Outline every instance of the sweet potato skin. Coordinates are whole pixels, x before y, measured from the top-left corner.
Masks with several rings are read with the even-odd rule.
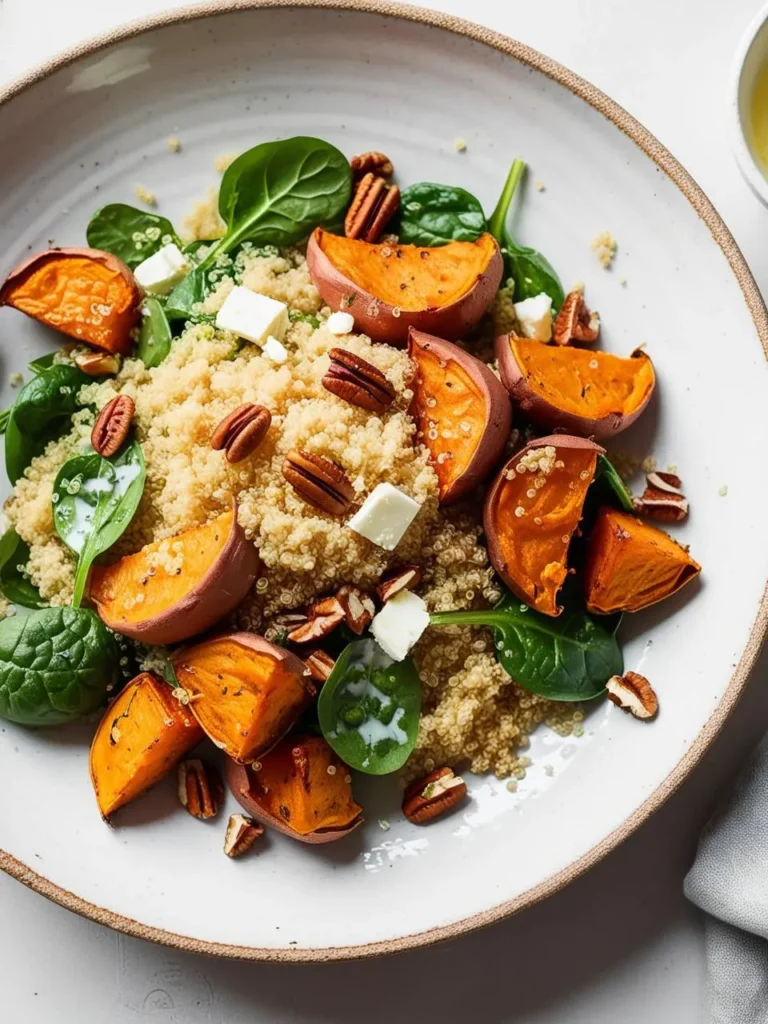
[[[631,358],[646,361],[651,371],[651,385],[641,402],[633,410],[625,412],[612,411],[600,417],[581,415],[559,408],[555,402],[546,399],[531,386],[525,368],[517,358],[512,344],[517,339],[506,333],[496,338],[495,347],[501,378],[513,400],[518,403],[522,412],[534,423],[547,428],[561,430],[569,434],[600,439],[612,437],[632,425],[647,407],[655,388],[655,377],[650,359],[644,352],[635,352]],[[576,358],[582,358],[583,350],[560,346],[560,351],[577,352]],[[601,353],[591,353],[587,358],[600,360]]]
[[[473,455],[461,473],[452,480],[439,464],[435,466],[440,485],[440,504],[449,504],[460,500],[486,478],[500,458],[511,429],[512,419],[512,407],[507,392],[499,380],[485,364],[453,343],[412,328],[409,333],[408,354],[417,366],[430,353],[446,365],[453,361],[469,377],[481,393],[484,412],[482,428]],[[419,374],[417,370],[417,377],[412,386],[414,393],[411,410],[423,434],[422,442],[430,448],[426,421],[428,417],[425,403],[420,401]],[[438,423],[440,416],[439,403],[432,411]],[[456,423],[449,425],[454,429],[458,428]]]
[[[249,764],[258,759],[282,739],[314,697],[315,689],[305,662],[295,654],[253,633],[232,632],[218,634],[175,653],[172,662],[179,683],[191,696],[190,709],[205,732],[232,760]]]
[[[511,458],[500,470],[486,493],[483,512],[483,521],[487,547],[492,565],[509,589],[524,602],[531,605],[544,614],[555,616],[561,614],[556,602],[557,594],[566,576],[565,558],[568,548],[568,542],[564,545],[560,567],[555,571],[553,562],[548,576],[537,581],[521,575],[521,568],[510,564],[504,543],[503,529],[514,529],[516,519],[511,523],[499,521],[500,513],[499,508],[505,488],[510,484],[506,475],[517,467],[521,459],[538,449],[554,446],[557,456],[566,451],[580,451],[594,455],[592,473],[598,456],[605,450],[594,442],[581,437],[557,434],[535,440]],[[575,521],[562,529],[568,531],[568,541],[577,525],[587,487],[591,481],[591,476],[583,490]],[[527,518],[526,523],[521,522],[520,529],[530,529]],[[538,584],[544,584],[542,593],[536,593]]]
[[[0,305],[7,304],[81,342],[85,342],[103,351],[127,355],[134,344],[130,334],[140,318],[141,293],[130,269],[118,258],[103,251],[87,248],[55,248],[32,256],[13,269],[0,287]],[[109,274],[122,290],[119,308],[114,307],[109,315],[96,314],[91,308],[93,301],[89,302],[85,324],[81,319],[78,323],[57,322],[58,316],[47,316],[36,304],[33,296],[23,296],[23,291],[32,277],[57,262],[61,263],[61,273],[70,264],[92,263]],[[59,296],[59,301],[63,308],[64,297]],[[73,308],[70,298],[68,307]]]
[[[348,835],[362,823],[362,808],[354,802],[349,781],[349,769],[341,762],[321,736],[289,736],[262,760],[259,772],[230,760],[226,768],[226,780],[233,794],[247,812],[258,821],[303,843],[322,844],[336,841]],[[300,809],[306,817],[322,813],[327,821],[329,816],[343,819],[340,823],[331,827],[307,831],[306,824],[299,830],[290,826],[290,819],[298,820]],[[279,805],[281,813],[276,814],[268,809],[270,799]],[[263,792],[259,779],[264,779],[269,793]],[[296,806],[297,798],[303,802],[301,809]],[[336,770],[330,775],[327,768],[332,767]]]
[[[165,645],[180,642],[205,631],[232,611],[248,593],[260,570],[260,562],[257,551],[237,521],[237,509],[233,502],[231,528],[225,544],[206,572],[183,596],[161,612],[141,620],[130,618],[120,610],[119,603],[126,595],[117,594],[118,600],[107,600],[108,588],[111,580],[120,578],[110,574],[114,567],[95,567],[91,576],[89,595],[103,622],[117,632],[148,644]],[[137,556],[130,555],[119,561],[124,562]],[[181,533],[174,540],[185,536]],[[154,585],[148,580],[147,586]]]
[[[503,273],[503,259],[497,244],[488,265],[467,292],[449,305],[428,307],[421,310],[401,310],[396,314],[395,305],[379,299],[374,294],[359,286],[336,267],[322,248],[323,229],[317,228],[310,238],[307,250],[307,260],[311,277],[324,300],[332,309],[348,312],[355,318],[356,330],[369,336],[372,341],[385,343],[401,348],[407,345],[409,328],[413,328],[446,339],[457,340],[479,321],[490,305],[500,285]]]
[[[91,778],[100,811],[105,820],[109,820],[114,812],[143,793],[173,769],[177,762],[203,739],[203,731],[188,710],[174,698],[169,685],[151,673],[143,673],[126,685],[106,711],[98,727],[91,746],[89,764]]]
[[[666,532],[632,515],[613,508],[602,507],[589,536],[583,581],[588,611],[598,614],[612,614],[618,612],[634,612],[650,606],[670,596],[692,581],[701,571],[701,566]]]

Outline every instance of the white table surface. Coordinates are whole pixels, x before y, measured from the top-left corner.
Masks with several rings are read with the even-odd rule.
[[[643,1024],[699,1024],[703,1019],[705,973],[701,922],[682,897],[680,884],[694,852],[697,832],[748,749],[768,726],[768,657],[764,657],[746,694],[718,741],[681,791],[631,839],[585,877],[545,903],[491,929],[448,945],[377,961],[301,967],[234,963],[181,954],[122,936],[63,911],[4,875],[0,877],[0,972],[4,1020],[38,1024],[122,1024],[147,1019],[179,1024],[272,1024],[417,1021],[547,1024]],[[485,23],[542,50],[592,81],[631,111],[673,151],[705,189],[733,231],[764,291],[768,295],[768,214],[743,183],[729,150],[726,126],[727,91],[732,53],[762,0],[646,0],[637,4],[612,0],[433,0],[431,6]],[[166,0],[0,0],[0,86],[65,47],[131,18],[181,4]]]

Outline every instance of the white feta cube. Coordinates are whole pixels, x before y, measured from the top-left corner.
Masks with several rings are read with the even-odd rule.
[[[276,363],[283,363],[287,361],[288,357],[288,352],[281,342],[272,336],[269,336],[263,346],[262,353]]]
[[[250,342],[264,346],[270,336],[282,343],[289,325],[288,307],[283,303],[242,286],[235,286],[226,298],[217,314],[215,323],[218,329],[229,331]]]
[[[177,283],[184,278],[191,268],[191,264],[174,242],[164,246],[137,266],[134,270],[134,277],[143,290],[152,295],[167,295]]]
[[[355,324],[354,317],[349,313],[340,311],[332,313],[326,322],[325,326],[333,335],[340,336],[349,334],[353,331]]]
[[[521,332],[524,337],[544,342],[551,340],[552,334],[552,301],[550,296],[543,292],[536,296],[514,304],[514,310],[520,326]]]
[[[380,612],[373,618],[370,629],[379,646],[395,661],[402,661],[419,639],[429,625],[430,619],[425,602],[420,597],[409,591],[405,590],[398,593],[385,603]]]
[[[379,483],[368,496],[359,510],[349,521],[347,525],[357,533],[383,549],[390,551],[396,547],[420,509],[420,505],[410,497],[389,483]]]

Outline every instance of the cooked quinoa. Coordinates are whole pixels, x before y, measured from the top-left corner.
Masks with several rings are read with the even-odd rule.
[[[301,252],[259,253],[247,247],[234,261],[225,256],[218,265],[219,285],[198,312],[213,315],[236,282],[286,303],[295,315],[316,315],[321,326],[297,318],[286,335],[287,363],[275,364],[257,348],[205,322],[188,326],[161,365],[148,371],[139,359],[126,359],[117,377],[82,388],[81,403],[100,409],[119,392],[135,399],[135,428],[147,465],[146,485],[138,511],[111,556],[122,555],[204,523],[237,502],[239,522],[260,553],[264,569],[253,590],[234,615],[236,625],[270,634],[270,617],[349,583],[373,588],[387,567],[415,560],[425,567],[422,595],[431,611],[486,605],[501,596],[481,538],[479,507],[439,508],[437,479],[408,412],[412,367],[406,353],[355,334],[338,339],[323,325],[331,310],[324,308]],[[490,632],[455,626],[428,630],[413,652],[424,688],[424,705],[417,746],[404,771],[409,778],[443,765],[522,779],[528,761],[523,753],[530,733],[544,721],[563,734],[580,731],[581,712],[571,705],[547,701],[518,688],[493,657]],[[281,465],[290,449],[321,453],[342,465],[361,501],[379,482],[388,481],[416,500],[422,509],[393,554],[375,546],[340,522],[318,513],[299,498],[283,477]],[[74,414],[71,431],[32,462],[7,505],[8,517],[30,549],[28,573],[44,598],[56,606],[71,602],[75,561],[55,532],[50,495],[57,471],[66,459],[87,446],[95,414],[89,407]],[[328,349],[341,344],[382,369],[399,395],[388,411],[378,416],[337,399],[320,384],[329,364]],[[211,431],[228,414],[244,401],[265,405],[273,415],[269,437],[252,458],[232,466],[210,444]],[[221,231],[214,206],[207,200],[186,224],[193,236],[210,238]],[[508,314],[512,291],[502,291],[496,304],[497,320]],[[174,558],[172,541],[163,555]]]

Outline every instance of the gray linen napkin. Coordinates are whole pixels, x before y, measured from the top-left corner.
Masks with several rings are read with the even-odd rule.
[[[700,839],[696,859],[685,880],[684,889],[686,896],[706,912],[706,940],[709,992],[712,1024],[768,1024],[768,740],[767,736],[760,744],[742,773],[727,804],[707,825]]]

